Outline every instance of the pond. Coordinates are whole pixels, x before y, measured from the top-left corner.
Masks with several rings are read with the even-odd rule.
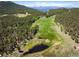
[[[42,51],[48,48],[49,46],[42,44],[38,45],[37,45],[30,49],[29,50],[29,51],[24,53],[23,55],[29,54],[37,52]]]

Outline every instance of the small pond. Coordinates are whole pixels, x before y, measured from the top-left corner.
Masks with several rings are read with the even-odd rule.
[[[38,45],[37,45],[30,49],[29,50],[29,51],[24,53],[23,55],[29,54],[37,52],[42,51],[48,48],[49,46],[42,44]]]

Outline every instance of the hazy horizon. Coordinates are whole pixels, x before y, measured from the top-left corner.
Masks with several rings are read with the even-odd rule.
[[[70,7],[68,8],[74,7],[79,8],[79,1],[12,1],[14,2],[18,4],[19,4],[29,7],[45,7],[50,6],[63,7]]]

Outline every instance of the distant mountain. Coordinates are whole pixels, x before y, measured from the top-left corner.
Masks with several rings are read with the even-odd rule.
[[[34,7],[32,8],[37,9],[41,11],[47,11],[51,9],[58,9],[63,7],[51,6],[41,6],[39,7]]]
[[[47,12],[48,10],[53,9],[51,10],[56,9],[60,9],[64,8],[68,9],[77,8],[75,7],[64,7],[52,6],[42,6],[38,7],[31,7],[38,10]]]
[[[0,14],[9,14],[22,13],[26,13],[27,12],[31,14],[35,14],[44,13],[40,11],[32,8],[21,5],[19,5],[13,2],[9,1],[0,1]]]

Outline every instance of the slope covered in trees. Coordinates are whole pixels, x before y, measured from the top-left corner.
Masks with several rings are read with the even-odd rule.
[[[16,47],[19,51],[20,49],[20,45],[23,44],[25,44],[23,43],[28,41],[26,40],[31,40],[33,37],[30,27],[31,27],[32,23],[36,21],[40,16],[44,16],[46,14],[42,12],[35,9],[31,8],[16,4],[12,2],[8,1],[0,1],[0,30],[1,28],[0,33],[0,53],[3,57],[5,53],[7,56],[8,54],[13,52],[15,49]],[[32,14],[24,17],[17,17],[12,15],[15,14],[26,14],[26,12],[30,14]],[[6,15],[7,16],[2,16],[2,15]]]
[[[35,9],[23,6],[24,5],[19,5],[10,1],[0,1],[0,14],[15,14],[19,13],[24,14],[27,12],[34,15],[41,15],[39,14],[44,15],[44,13]]]
[[[32,37],[30,29],[31,24],[36,20],[36,19],[30,16],[22,18],[17,17],[13,16],[7,16],[3,17],[0,17],[0,30],[1,28],[0,33],[0,53],[2,53],[2,54],[6,52],[7,53],[11,52],[16,48],[21,47],[19,46],[21,42],[26,42],[26,40],[28,40],[32,39]]]
[[[48,14],[49,14],[49,16],[54,14],[57,15],[56,18],[56,22],[58,22],[64,26],[65,28],[65,33],[71,35],[72,39],[76,41],[78,44],[79,40],[79,30],[78,32],[79,28],[79,8],[74,8],[70,9],[60,9],[54,10],[50,10]]]

